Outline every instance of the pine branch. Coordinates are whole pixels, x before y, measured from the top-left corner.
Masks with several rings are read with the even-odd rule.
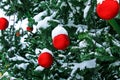
[[[117,22],[113,19],[109,20],[108,21],[108,22],[119,35],[120,35],[120,27]]]

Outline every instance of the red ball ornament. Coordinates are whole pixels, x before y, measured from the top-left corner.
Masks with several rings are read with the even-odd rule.
[[[119,10],[119,4],[117,0],[102,0],[101,4],[100,2],[97,4],[96,11],[98,15],[101,19],[108,20],[109,20],[113,18],[118,14]]]
[[[53,29],[52,32],[52,42],[54,47],[59,50],[64,50],[69,46],[70,42],[68,35],[68,33],[66,29],[65,28],[64,29],[62,25],[59,25]]]
[[[54,47],[59,50],[64,50],[69,46],[70,42],[68,35],[64,34],[60,34],[56,36],[55,36],[52,42]]]
[[[0,30],[4,30],[8,27],[9,23],[7,19],[2,17],[0,19]]]
[[[48,68],[52,65],[53,61],[53,56],[48,52],[44,52],[40,54],[38,58],[38,64],[43,67],[46,68]]]
[[[33,31],[33,28],[28,26],[26,29],[26,30],[30,32]]]
[[[18,30],[16,33],[17,38],[18,37],[20,36],[20,32]]]

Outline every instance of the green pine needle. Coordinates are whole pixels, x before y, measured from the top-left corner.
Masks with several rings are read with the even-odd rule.
[[[109,22],[109,23],[118,34],[120,35],[120,27],[117,22],[113,19],[107,21]]]

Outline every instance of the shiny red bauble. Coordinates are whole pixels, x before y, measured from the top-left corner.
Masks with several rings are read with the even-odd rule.
[[[33,31],[33,27],[29,27],[29,26],[25,29],[30,32]]]
[[[119,4],[117,0],[103,0],[102,2],[97,4],[96,10],[97,14],[100,18],[105,20],[109,20],[113,18],[118,14],[119,10]]]
[[[20,36],[20,32],[18,30],[15,35],[18,37]]]
[[[64,50],[69,46],[70,42],[68,35],[64,34],[60,34],[54,37],[52,42],[54,47],[59,50]]]
[[[38,64],[43,67],[46,68],[52,67],[51,66],[53,63],[53,57],[50,53],[46,52],[44,52],[40,54],[38,58]]]
[[[0,19],[0,30],[4,30],[8,27],[9,23],[7,19],[2,17]]]

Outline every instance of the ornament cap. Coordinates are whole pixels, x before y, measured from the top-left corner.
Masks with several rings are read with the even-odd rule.
[[[97,4],[102,4],[103,1],[106,1],[104,0],[97,0]],[[119,0],[113,0],[116,1],[119,3]]]
[[[56,36],[60,34],[64,34],[68,35],[68,31],[67,33],[66,29],[63,28],[62,25],[59,25],[53,29],[52,32],[52,39]]]
[[[51,54],[53,57],[52,51],[48,50],[50,49],[45,48],[40,52],[42,53],[46,52]]]

